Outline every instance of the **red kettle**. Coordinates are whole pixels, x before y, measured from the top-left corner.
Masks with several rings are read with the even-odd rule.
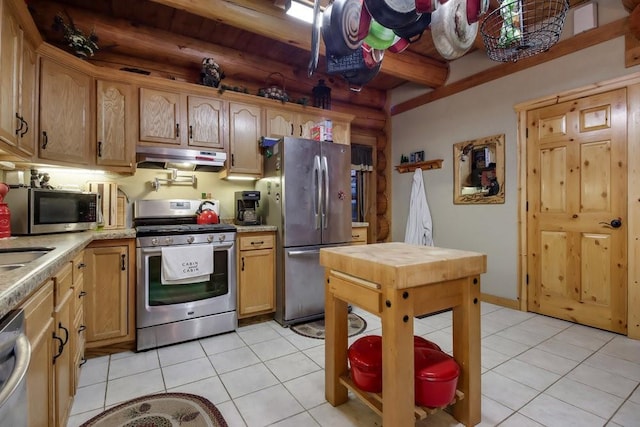
[[[198,224],[217,224],[219,221],[218,214],[212,209],[206,208],[207,205],[210,205],[212,208],[216,206],[213,202],[209,201],[203,201],[195,212],[197,216],[196,220]]]

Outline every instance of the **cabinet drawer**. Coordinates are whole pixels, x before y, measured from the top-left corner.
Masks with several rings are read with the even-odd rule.
[[[73,276],[72,271],[72,262],[68,262],[64,267],[63,266],[55,277],[54,275],[54,302],[57,307],[60,304],[66,296],[68,292],[70,292],[73,283],[72,280]]]
[[[74,286],[82,277],[85,268],[84,257],[84,251],[82,251],[74,258],[72,262],[73,264],[72,279]]]
[[[240,237],[240,250],[265,249],[274,247],[275,236],[267,234],[259,234],[261,235],[245,236]]]
[[[82,308],[84,294],[85,296],[86,294],[84,291],[84,282],[81,275],[80,280],[73,283],[73,291],[72,307],[71,309],[75,316]]]
[[[367,242],[367,227],[356,227],[352,228],[352,238],[351,242],[354,244],[366,244]]]

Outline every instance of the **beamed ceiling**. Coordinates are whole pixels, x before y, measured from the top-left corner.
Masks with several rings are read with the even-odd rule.
[[[385,109],[386,91],[407,82],[443,91],[446,87],[450,64],[437,53],[429,30],[406,51],[398,54],[385,53],[380,73],[358,93],[350,91],[342,78],[327,74],[323,43],[318,70],[311,78],[307,76],[307,67],[310,59],[311,31],[309,25],[289,17],[270,0],[28,0],[29,9],[44,41],[66,50],[61,32],[53,29],[54,16],[61,12],[67,21],[69,16],[78,28],[87,34],[93,29],[98,37],[99,51],[90,61],[97,65],[121,69],[125,67],[148,71],[153,75],[179,80],[197,82],[203,57],[213,57],[222,67],[226,75],[223,84],[245,87],[252,93],[270,84],[282,85],[281,77],[270,73],[280,73],[284,78],[284,86],[291,98],[309,97],[319,78],[325,79],[332,88],[332,97],[337,103],[362,108]],[[636,6],[637,0],[621,0],[629,12]],[[472,50],[485,48],[479,33]],[[498,0],[490,0],[490,11],[498,7]],[[569,0],[572,7],[586,0]],[[323,7],[329,0],[322,0]]]

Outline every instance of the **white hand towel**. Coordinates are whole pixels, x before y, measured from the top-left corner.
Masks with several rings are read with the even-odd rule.
[[[165,247],[161,248],[162,256],[161,283],[165,285],[190,284],[209,280],[210,276],[213,272],[213,246],[191,246]]]
[[[405,243],[428,246],[434,246],[432,235],[432,222],[429,208],[426,197],[422,175],[422,170],[418,167],[414,173],[413,177],[408,218],[405,233]]]

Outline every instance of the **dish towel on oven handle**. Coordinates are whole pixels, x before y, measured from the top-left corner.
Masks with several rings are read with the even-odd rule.
[[[176,285],[197,283],[210,280],[210,276],[213,272],[213,246],[207,245],[200,245],[196,246],[188,246],[162,247],[161,281],[162,285]]]

